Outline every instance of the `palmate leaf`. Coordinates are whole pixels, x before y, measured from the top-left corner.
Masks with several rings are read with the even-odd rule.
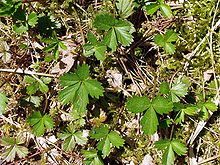
[[[27,118],[27,122],[32,126],[33,126],[33,132],[36,136],[40,136],[44,134],[45,128],[50,129],[52,129],[54,125],[54,123],[52,119],[49,115],[45,114],[43,117],[42,114],[38,111],[36,112],[35,112],[30,116]]]
[[[196,114],[197,112],[198,107],[194,106],[188,106],[190,107],[182,108],[178,113],[175,121],[176,123],[180,123],[184,122],[185,116],[186,114],[190,116],[192,116]]]
[[[115,25],[109,30],[107,34],[104,38],[104,43],[114,51],[115,51],[117,46],[118,46],[118,43],[120,43],[124,46],[129,46],[133,41],[133,37],[131,33],[130,32],[130,28],[131,30],[132,26],[129,22],[121,20],[115,20]]]
[[[65,132],[60,135],[60,138],[65,141],[63,142],[62,147],[65,151],[69,152],[67,151],[72,151],[75,147],[76,144],[82,145],[86,144],[88,139],[86,139],[88,138],[83,136],[83,132],[77,131],[79,132],[74,132],[75,131],[71,132]]]
[[[104,165],[102,161],[99,157],[97,153],[97,150],[93,149],[89,150],[82,150],[82,152],[83,156],[87,159],[83,162],[87,165]]]
[[[208,101],[209,102],[202,102],[198,103],[198,107],[200,108],[200,116],[203,118],[201,119],[207,120],[209,116],[209,111],[213,112],[217,110],[218,108],[216,104],[212,102]]]
[[[107,13],[103,13],[105,14],[99,14],[97,15],[93,24],[95,28],[96,28],[99,30],[103,30],[107,31],[107,33],[104,37],[104,44],[106,45],[114,51],[115,51],[119,43],[123,45],[124,46],[129,46],[133,41],[133,35],[132,37],[133,29],[134,29],[132,24],[131,23],[127,21],[114,18],[113,16]]]
[[[170,54],[174,54],[175,50],[175,46],[170,42],[174,42],[176,41],[178,37],[176,33],[174,31],[170,30],[169,30],[164,34],[166,35],[157,34],[154,38],[154,42],[159,46],[163,47],[165,49],[166,53]]]
[[[92,55],[96,55],[94,56],[99,60],[104,61],[105,57],[105,53],[107,49],[107,47],[104,43],[100,42],[99,43],[93,33],[89,32],[88,35],[88,41],[91,43],[86,43],[88,44],[83,45],[84,50],[84,54],[87,58],[88,57]]]
[[[122,18],[126,18],[130,16],[133,12],[134,5],[133,4],[133,0],[119,0],[116,2],[116,6],[118,10],[119,16]]]
[[[64,43],[60,40],[58,38],[55,32],[51,35],[54,37],[50,38],[45,38],[41,40],[49,45],[43,49],[46,52],[52,52],[54,56],[55,60],[58,60],[59,56],[59,53],[60,49],[67,50],[67,48]]]
[[[124,142],[124,138],[123,140],[120,135],[115,131],[110,131],[109,133],[109,128],[105,125],[103,125],[97,128],[93,128],[91,132],[90,133],[91,138],[93,138],[99,141],[97,145],[98,150],[102,151],[103,156],[104,158],[110,154],[110,150],[112,146],[118,148],[122,146],[123,146]]]
[[[49,78],[41,77],[40,79],[36,77],[35,78],[30,76],[24,76],[24,81],[28,84],[27,88],[26,86],[27,94],[31,95],[35,94],[38,90],[42,92],[43,93],[47,93],[49,90],[48,86],[45,84],[49,84],[51,82],[51,78]]]
[[[99,98],[99,96],[103,96],[103,92],[104,92],[103,88],[101,85],[101,83],[96,80],[90,79],[89,76],[89,66],[84,64],[82,66],[78,66],[77,70],[73,73],[68,73],[63,76],[59,79],[61,84],[64,88],[59,94],[59,100],[60,100],[62,104],[66,104],[71,103],[73,104],[73,108],[79,112],[84,113],[86,112],[86,107],[89,102],[89,98],[88,97],[89,95],[94,98]]]
[[[10,162],[14,161],[16,154],[19,158],[23,158],[26,157],[28,153],[28,149],[25,147],[20,144],[25,143],[23,142],[18,139],[17,139],[10,137],[2,137],[1,141],[1,145],[5,146],[6,148],[2,154],[1,156],[5,161]]]
[[[186,154],[187,150],[187,147],[182,143],[178,140],[176,139],[174,139],[170,141],[171,140],[164,139],[166,140],[162,140],[155,142],[155,147],[160,150],[164,150],[164,153],[162,159],[162,164],[165,165],[173,165],[175,159],[175,155],[174,152],[180,156]]]
[[[166,5],[163,0],[157,0],[157,2],[152,2],[148,3],[145,7],[146,10],[149,15],[153,15],[159,8],[163,16],[168,17],[168,18],[172,16],[172,12],[170,6]]]
[[[5,111],[7,104],[8,100],[6,96],[3,92],[0,92],[0,115],[2,115]]]
[[[17,154],[19,158],[23,158],[27,156],[28,152],[28,149],[26,147],[22,146],[19,146],[15,145],[13,146],[12,146],[6,149],[4,153],[1,155],[4,160],[8,162],[10,162],[14,161],[16,154]]]
[[[181,100],[178,98],[183,97],[187,94],[188,88],[187,84],[183,83],[180,79],[177,79],[173,85],[172,83],[172,86],[170,90],[171,94],[172,101],[174,102],[178,102]]]
[[[142,112],[146,111],[141,121],[142,131],[143,129],[144,133],[150,135],[156,132],[159,124],[157,116],[157,113],[162,115],[163,114],[167,114],[172,111],[173,105],[173,103],[168,99],[161,96],[158,96],[155,98],[150,102],[148,98],[145,96],[140,97],[136,96],[132,96],[134,97],[128,99],[126,104],[126,108],[130,111],[136,113]]]
[[[98,44],[86,44],[83,46],[84,50],[84,56],[89,57],[93,55],[95,55],[96,58],[101,61],[104,61],[105,57],[105,53],[107,49],[107,46],[101,43],[96,43]]]

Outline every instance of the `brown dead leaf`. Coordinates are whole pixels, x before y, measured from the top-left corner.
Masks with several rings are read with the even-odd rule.
[[[68,56],[61,59],[60,62],[59,62],[52,68],[51,73],[52,74],[56,74],[61,75],[68,72],[72,67],[74,65],[74,61],[75,61],[72,55],[68,55]]]

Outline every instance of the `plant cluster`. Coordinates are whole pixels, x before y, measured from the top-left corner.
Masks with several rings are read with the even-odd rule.
[[[199,162],[214,161],[218,163],[220,140],[218,132],[220,124],[218,111],[220,72],[219,67],[220,43],[219,0],[207,0],[203,1],[189,0],[178,2],[159,0],[152,1],[146,0],[105,0],[91,1],[75,0],[61,1],[49,0],[45,1],[25,0],[2,0],[0,4],[0,52],[0,164],[30,164],[34,163],[49,164],[84,164],[93,165],[116,164],[186,164],[194,159]],[[209,144],[209,155],[205,150],[205,143]]]

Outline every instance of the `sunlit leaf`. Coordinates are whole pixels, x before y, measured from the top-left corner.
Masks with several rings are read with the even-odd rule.
[[[0,92],[0,115],[2,115],[5,111],[7,105],[8,99],[4,93],[2,92]]]

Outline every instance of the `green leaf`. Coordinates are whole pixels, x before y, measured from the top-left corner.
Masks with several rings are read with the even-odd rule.
[[[49,90],[48,86],[45,84],[49,84],[51,80],[52,79],[43,77],[40,79],[36,77],[35,78],[30,76],[26,76],[25,75],[24,80],[27,84],[29,84],[26,89],[27,89],[27,93],[30,95],[34,94],[35,93],[39,90],[43,93],[47,93]]]
[[[160,6],[156,3],[150,3],[148,6],[147,4],[145,8],[146,10],[149,15],[153,15],[159,8]]]
[[[104,164],[100,159],[99,157],[95,157],[94,160],[88,165],[104,165]]]
[[[86,144],[88,139],[83,134],[83,132],[79,131],[75,131],[75,125],[73,124],[69,124],[63,133],[59,134],[59,138],[65,141],[63,142],[62,147],[66,152],[71,151],[75,148],[76,144],[81,145],[82,145]]]
[[[107,13],[101,13],[103,14],[98,14],[95,18],[94,23],[93,21],[93,26],[99,30],[108,30],[114,26],[115,24],[115,18],[111,15]]]
[[[173,103],[168,99],[161,96],[157,96],[152,102],[152,105],[154,109],[155,109],[157,113],[162,114],[167,114],[172,111],[173,105]]]
[[[32,85],[27,86],[26,91],[27,89],[27,94],[31,95],[37,92],[38,88],[39,87],[37,83],[33,83],[35,84],[30,84]]]
[[[59,40],[55,32],[54,30],[53,37],[51,38],[45,38],[41,40],[49,45],[43,49],[46,52],[52,52],[55,59],[57,60],[59,57],[60,49],[66,50],[67,48],[61,40]]]
[[[174,152],[171,145],[169,145],[165,151],[162,158],[162,164],[165,165],[173,165],[175,158]]]
[[[180,156],[186,154],[187,150],[187,149],[186,145],[182,143],[178,140],[175,139],[171,141],[171,143],[172,147],[175,152],[176,153]]]
[[[93,159],[91,158],[97,157],[97,150],[93,149],[89,150],[82,150],[82,153],[84,157],[88,159]]]
[[[60,83],[63,87],[67,86],[76,85],[80,80],[80,79],[77,74],[73,73],[67,73],[63,75],[60,79]]]
[[[179,123],[184,122],[185,114],[192,116],[196,114],[197,110],[197,107],[195,106],[189,106],[191,107],[187,107],[180,110],[177,116],[175,121],[177,122],[175,123]]]
[[[49,84],[50,83],[52,79],[48,77],[41,77],[41,81],[42,80],[44,84]]]
[[[52,119],[49,115],[45,114],[43,117],[39,111],[37,111],[32,114],[32,115],[27,118],[27,122],[32,126],[33,126],[33,132],[36,136],[40,136],[44,134],[44,132],[45,128],[50,129],[52,129],[54,125],[54,123]]]
[[[102,148],[103,158],[104,158],[110,154],[110,141],[108,137],[106,137],[106,139],[104,141],[103,150]]]
[[[197,107],[195,106],[192,106],[188,107],[184,109],[181,110],[185,112],[184,113],[191,116],[195,115],[197,111]]]
[[[98,150],[102,151],[104,157],[108,156],[110,152],[111,145],[118,148],[124,144],[124,139],[122,139],[118,133],[114,131],[111,131],[109,134],[109,130],[107,126],[105,125],[103,125],[97,128],[93,128],[90,133],[91,138],[98,140],[99,140],[98,144],[97,145]]]
[[[167,42],[175,42],[178,38],[177,32],[176,34],[175,32],[171,30],[167,30],[167,32],[166,32],[164,40]]]
[[[164,2],[164,0],[156,0],[159,4],[163,4]]]
[[[164,150],[170,145],[170,141],[166,139],[162,140],[160,140],[155,142],[155,147],[160,150]]]
[[[207,109],[213,112],[217,110],[218,108],[218,107],[215,103],[211,102],[205,102],[204,105]]]
[[[29,102],[33,103],[35,107],[39,107],[41,105],[42,97],[34,96],[30,96],[25,99],[28,103]]]
[[[92,44],[96,44],[98,42],[96,37],[92,32],[88,32],[87,38],[90,43]]]
[[[22,4],[21,0],[16,1],[12,0],[3,0],[5,1],[1,1],[0,4],[0,16],[10,16],[14,14],[17,10],[19,7],[20,9],[21,4]]]
[[[128,99],[126,105],[126,109],[127,107],[128,111],[135,113],[143,112],[143,111],[147,110],[150,106],[151,104],[149,100],[146,96],[139,97],[137,96],[133,96],[133,97]]]
[[[84,138],[83,132],[77,131],[79,132],[74,133],[76,143],[80,145],[82,145],[86,144],[88,139],[85,137]]]
[[[112,145],[118,148],[121,146],[123,146],[124,142],[124,139],[121,138],[117,132],[113,131],[111,131],[108,135],[108,137]]]
[[[202,106],[200,112],[200,116],[201,116],[203,120],[208,120],[209,116],[209,113],[205,106]]]
[[[90,70],[89,72],[89,66],[85,64],[81,65],[83,66],[78,66],[76,72],[75,72],[79,78],[79,79],[83,81],[84,80],[86,80],[89,76],[90,72],[89,74]]]
[[[98,60],[103,61],[104,61],[105,57],[105,53],[107,49],[108,48],[104,45],[99,45],[101,46],[98,46],[94,48],[95,50],[95,56]]]
[[[118,43],[117,45],[117,41],[116,34],[114,28],[110,29],[104,38],[104,42],[107,46],[108,44],[108,47],[112,49],[112,51],[115,51],[117,47]]]
[[[81,84],[80,83],[76,83],[76,84],[69,86],[65,88],[60,92],[58,96],[60,101],[61,101],[62,104],[68,104],[70,102],[74,104],[74,101],[77,101],[77,96],[76,94],[79,89],[81,86]],[[81,106],[83,106],[82,104]]]
[[[86,111],[86,107],[89,102],[89,98],[88,96],[89,94],[87,89],[86,88],[84,84],[82,84],[80,88],[76,91],[75,98],[75,100],[73,106],[72,106],[74,110],[76,110],[81,114],[85,114]]]
[[[104,37],[104,44],[106,45],[114,51],[115,51],[119,43],[120,43],[124,46],[129,46],[133,41],[133,35],[132,37],[133,30],[131,29],[134,29],[132,24],[131,23],[127,21],[114,18],[112,15],[106,14],[100,14],[96,16],[94,23],[93,23],[96,28],[100,30],[106,30],[107,32],[107,33]]]
[[[25,24],[16,24],[13,26],[13,30],[17,33],[20,34],[26,32],[27,32],[28,28],[29,27]]]
[[[0,92],[0,115],[2,115],[5,111],[7,105],[8,99],[4,93],[2,92]]]
[[[28,153],[28,149],[26,147],[19,145],[23,143],[24,142],[20,141],[17,139],[9,137],[2,137],[1,142],[2,140],[2,145],[6,147],[6,148],[2,154],[1,156],[5,161],[9,162],[13,162],[15,158],[16,154],[20,159],[26,157]]]
[[[59,41],[58,45],[60,49],[67,50],[67,46],[61,41]]]
[[[173,165],[175,158],[174,151],[180,156],[186,154],[187,150],[187,147],[182,143],[178,140],[174,139],[172,141],[168,140],[164,139],[166,140],[161,140],[156,142],[155,145],[156,148],[160,150],[165,150],[165,151],[162,158],[162,164],[167,165]]]
[[[146,5],[145,8],[147,12],[149,15],[153,15],[159,8],[163,16],[168,17],[168,18],[172,16],[172,12],[170,6],[166,5],[163,0],[157,0],[157,2],[150,2],[150,4]]]
[[[24,82],[28,83],[29,84],[35,83],[36,81],[36,79],[30,76],[24,76]]]
[[[170,42],[172,42],[176,41],[178,36],[177,35],[176,33],[171,30],[169,30],[164,34],[166,35],[157,34],[154,38],[154,42],[159,46],[163,47],[165,49],[166,53],[170,54],[174,54],[175,50],[175,46]]]
[[[33,27],[37,24],[38,18],[36,13],[34,12],[32,12],[28,17],[28,24]]]
[[[48,86],[41,81],[39,83],[39,89],[41,92],[46,94],[49,90]]]
[[[90,133],[91,138],[93,138],[97,140],[99,140],[106,137],[108,135],[109,131],[108,127],[103,125],[97,128],[93,128]]]
[[[122,18],[128,18],[133,12],[134,5],[133,4],[133,0],[118,0],[116,4],[116,6],[118,10],[119,16]]]
[[[122,44],[124,46],[129,46],[133,41],[133,37],[130,32],[130,30],[132,27],[132,26],[129,22],[121,20],[118,20],[116,23],[115,27],[114,28],[118,42]]]
[[[98,96],[103,96],[103,92],[104,92],[103,88],[101,85],[101,83],[96,80],[93,80],[89,78],[89,66],[87,65],[81,65],[83,66],[79,66],[75,72],[76,73],[65,74],[60,78],[61,84],[64,88],[59,94],[59,100],[64,104],[72,103],[74,108],[75,109],[79,112],[85,113],[86,109],[86,105],[88,104],[89,100],[88,95],[90,95],[90,96],[98,99],[100,97]]]
[[[162,94],[169,94],[170,90],[169,85],[167,82],[162,82],[160,85],[160,89],[159,89]]]
[[[167,42],[163,39],[165,38],[160,34],[157,34],[154,38],[154,42],[159,46],[164,47],[165,46],[165,42]]]
[[[86,44],[83,46],[84,50],[84,54],[86,57],[90,57],[91,55],[95,55],[96,58],[101,61],[104,61],[105,57],[105,53],[107,49],[107,46],[103,44],[98,42],[99,43],[93,44]]]
[[[180,80],[177,80],[172,86],[171,90],[170,90],[171,92],[172,100],[173,102],[177,102],[181,101],[179,99],[179,97],[183,97],[187,94],[188,88],[189,87]]]
[[[163,16],[170,18],[172,16],[172,12],[170,6],[169,6],[165,4],[160,4],[159,7]]]
[[[15,146],[12,146],[6,149],[1,156],[2,156],[2,158],[8,162],[10,162],[14,161],[16,154],[17,154],[19,158],[22,158],[26,157],[28,153],[28,149],[26,147],[14,145]]]
[[[198,103],[198,107],[200,108],[200,116],[205,120],[207,120],[209,117],[209,111],[212,111],[213,112],[217,110],[218,108],[213,102],[207,101],[209,102],[202,102]]]
[[[164,48],[166,52],[166,53],[171,54],[171,55],[175,53],[176,48],[175,47],[172,43],[165,43]]]
[[[154,107],[150,107],[146,112],[141,120],[140,125],[141,123],[142,129],[143,130],[145,134],[150,135],[154,134],[157,130],[157,126],[159,125],[157,115],[154,109],[152,108]]]
[[[85,85],[87,89],[87,90],[89,93],[91,97],[96,98],[97,98],[98,100],[99,96],[103,96],[103,86],[102,88],[101,83],[96,80],[87,80],[86,82],[85,80]]]
[[[73,134],[66,134],[67,138],[66,137],[62,145],[63,150],[68,151],[66,152],[71,151],[75,148],[75,141],[74,136],[71,135]]]

